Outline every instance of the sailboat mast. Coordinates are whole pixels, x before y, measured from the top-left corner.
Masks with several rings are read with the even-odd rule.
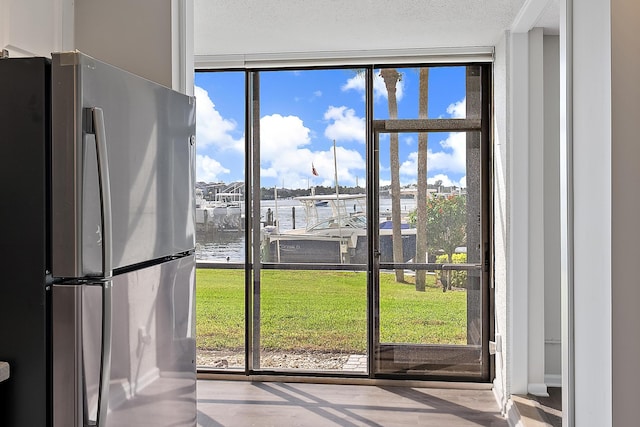
[[[342,230],[342,212],[340,211],[341,207],[339,199],[339,191],[338,174],[337,163],[336,142],[334,138],[333,143],[334,167],[335,190],[336,196],[336,204],[338,220],[338,227],[340,239],[339,244],[339,250],[341,263],[345,262],[343,251]],[[346,208],[345,211],[346,214]]]
[[[334,165],[334,173],[335,187],[336,199],[339,199],[339,191],[338,176],[337,163],[336,146],[336,142],[337,141],[333,140],[333,145]]]

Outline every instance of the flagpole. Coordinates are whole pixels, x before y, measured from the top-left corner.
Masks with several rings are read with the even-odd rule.
[[[334,165],[334,170],[335,188],[337,199],[339,199],[339,190],[338,177],[337,164],[336,145],[335,138],[333,141],[333,145]]]
[[[316,170],[314,165],[312,161],[312,175],[316,176],[320,176],[319,175]],[[313,196],[315,195],[315,183],[313,187],[310,187],[310,195]]]
[[[342,226],[341,222],[342,216],[340,209],[339,194],[338,172],[337,165],[336,142],[334,138],[333,143],[334,167],[335,190],[336,196],[336,207],[338,219],[339,241],[339,252],[341,263],[344,262],[342,250]],[[346,214],[346,208],[345,211]]]

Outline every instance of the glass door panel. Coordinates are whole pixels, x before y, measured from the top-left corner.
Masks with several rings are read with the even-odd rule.
[[[373,323],[372,346],[374,375],[429,377],[458,377],[488,379],[489,304],[488,273],[484,263],[488,258],[489,203],[488,134],[489,67],[475,66],[458,67],[382,68],[376,72],[386,88],[387,100],[376,109],[373,131],[375,177],[372,183],[376,199],[372,205],[380,221],[379,230],[374,230],[375,252],[373,298]]]
[[[483,216],[479,197],[470,193],[480,189],[479,174],[470,170],[479,166],[479,132],[435,133],[399,133],[400,145],[410,145],[404,141],[428,140],[426,163],[428,174],[426,189],[420,192],[416,182],[418,162],[404,161],[401,175],[400,195],[395,201],[390,185],[380,185],[377,204],[381,218],[378,238],[379,262],[377,295],[378,299],[378,340],[376,348],[376,373],[461,376],[479,376],[483,374],[483,318],[486,302],[482,294],[481,220]],[[381,171],[392,170],[384,161],[382,153],[390,151],[391,135],[382,133],[378,139]],[[441,162],[444,155],[449,157],[446,173]],[[399,221],[401,226],[394,230],[393,221]],[[402,245],[394,245],[395,240],[401,240]],[[380,181],[387,181],[382,175]]]
[[[366,358],[366,272],[323,270],[309,270],[263,269],[261,274],[260,353],[260,370],[305,370],[344,373],[367,372]]]
[[[218,71],[214,72],[196,72],[194,93],[197,98],[197,122],[195,212],[196,232],[196,258],[198,265],[196,276],[197,365],[202,368],[237,370],[245,370],[245,275],[246,243],[245,186],[245,110],[244,106],[245,88],[245,73],[236,71]]]
[[[253,106],[259,105],[259,111],[252,111],[260,122],[253,121],[259,137],[254,144],[260,164],[258,180],[260,227],[259,248],[254,254],[252,341],[253,345],[252,371],[298,370],[339,373],[367,373],[367,279],[366,266],[368,262],[367,199],[365,191],[366,167],[364,77],[358,70],[344,69],[259,71],[259,90]]]

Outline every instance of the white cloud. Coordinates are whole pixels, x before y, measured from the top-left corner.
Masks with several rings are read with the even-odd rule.
[[[431,171],[440,171],[458,173],[464,173],[466,170],[466,133],[450,133],[446,139],[438,142],[444,151],[438,151],[428,150],[428,166]]]
[[[357,74],[348,80],[341,88],[342,91],[355,90],[363,94],[365,93],[365,79],[364,75]],[[374,100],[378,101],[382,98],[388,99],[388,93],[383,79],[377,72],[374,77]],[[404,95],[404,81],[400,80],[396,85],[396,97],[397,101],[401,101]]]
[[[364,118],[355,116],[355,111],[344,106],[338,107],[330,106],[324,115],[324,119],[332,122],[325,130],[325,135],[329,140],[344,141],[355,141],[365,143],[365,131],[366,127]]]
[[[441,181],[443,186],[448,187],[455,186],[459,187],[466,188],[466,176],[464,176],[458,181],[451,180],[450,177],[444,174],[438,174],[434,176],[427,179],[427,184],[434,184],[438,181]]]
[[[225,149],[232,148],[239,150],[244,150],[244,137],[234,139],[231,133],[237,129],[237,124],[235,121],[223,118],[221,114],[216,110],[215,105],[211,99],[207,91],[195,85],[194,92],[196,99],[196,114],[197,126],[196,143],[199,148],[203,148],[212,145]]]
[[[283,116],[279,114],[270,115],[262,117],[260,121],[260,131],[261,161],[267,161],[268,162],[280,159],[284,153],[293,152],[299,148],[310,144],[310,129],[304,126],[303,122],[298,116]]]
[[[406,145],[410,146],[415,144],[416,143],[416,139],[412,136],[406,136],[408,137],[401,138],[404,142]]]
[[[442,151],[435,151],[428,148],[427,155],[428,169],[429,173],[436,171],[453,173],[457,174],[466,172],[466,133],[450,133],[446,139],[438,143],[442,147]],[[400,173],[409,176],[415,176],[417,172],[417,162],[418,152],[411,152],[400,167]]]
[[[439,179],[446,183],[450,183],[457,186],[466,187],[466,176],[458,181],[449,178],[446,174],[453,174],[458,175],[466,172],[466,133],[450,133],[447,138],[438,142],[443,151],[435,151],[431,149],[427,150],[428,174],[431,175],[435,172],[440,172],[429,178],[427,182],[432,183]],[[417,174],[417,165],[418,155],[417,151],[409,154],[404,162],[401,163],[400,168],[401,181],[415,182]]]
[[[224,167],[216,160],[207,156],[198,154],[196,157],[196,175],[198,181],[212,182],[216,182],[224,180],[219,175],[230,173],[230,170]]]
[[[405,176],[413,177],[417,176],[417,168],[418,152],[413,152],[408,155],[407,160],[403,161],[400,165],[400,175]]]
[[[466,97],[461,100],[455,103],[450,104],[447,108],[447,113],[453,118],[466,118]]]
[[[310,131],[299,117],[274,114],[261,118],[261,177],[275,178],[278,186],[284,185],[289,188],[305,188],[309,185],[334,185],[334,171],[333,144],[327,141],[326,150],[314,151],[307,147],[311,144]],[[355,185],[357,172],[365,169],[366,163],[359,152],[338,146],[336,150],[339,174],[338,180],[341,185]],[[332,113],[338,118],[349,118],[349,114],[342,110],[338,109]],[[312,175],[312,163],[320,176]]]
[[[365,89],[365,79],[364,75],[359,74],[355,74],[354,76],[347,80],[347,81],[341,88],[342,91],[354,90],[364,93]]]

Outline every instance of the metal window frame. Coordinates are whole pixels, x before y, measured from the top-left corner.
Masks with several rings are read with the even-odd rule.
[[[260,207],[260,145],[255,126],[255,114],[254,102],[260,101],[254,97],[259,92],[259,75],[262,71],[291,71],[292,70],[364,69],[366,79],[365,109],[366,111],[367,212],[378,212],[378,165],[376,161],[378,145],[376,140],[379,133],[399,133],[404,132],[481,132],[488,149],[483,151],[482,171],[483,180],[487,180],[482,189],[483,209],[488,213],[482,233],[489,234],[493,227],[490,205],[494,202],[491,192],[492,172],[490,163],[492,157],[491,149],[490,118],[491,117],[491,62],[487,58],[473,58],[468,62],[438,60],[433,62],[396,61],[397,64],[283,66],[270,64],[266,67],[236,65],[232,70],[228,65],[220,68],[212,67],[210,71],[245,71],[245,263],[198,263],[198,268],[245,269],[245,371],[226,371],[223,372],[254,377],[272,376],[338,377],[339,378],[370,378],[370,379],[435,379],[423,377],[393,376],[376,374],[373,349],[377,343],[376,332],[379,327],[375,307],[380,296],[375,293],[374,284],[380,268],[394,268],[394,263],[376,263],[374,245],[379,233],[373,215],[368,216],[369,242],[368,264],[343,264],[279,263],[280,264],[255,262],[254,257],[260,254],[260,227],[256,227],[252,212]],[[259,366],[260,270],[346,270],[367,272],[367,373],[310,371],[262,370]],[[395,120],[373,120],[373,79],[375,69],[391,66],[399,68],[479,65],[483,70],[482,91],[483,103],[481,119],[395,119]],[[483,339],[488,356],[488,340],[493,339],[493,286],[483,286],[491,289],[487,304],[483,304],[483,323],[487,339]],[[470,270],[481,268],[476,264],[439,264],[439,263],[413,264],[414,269]],[[493,239],[489,235],[490,257],[482,260],[491,273],[493,268]],[[487,372],[483,374],[483,381],[490,380],[494,374],[493,362],[487,364]],[[461,380],[456,377],[437,377],[438,380]],[[211,373],[216,369],[199,370],[199,372]],[[484,60],[477,63],[473,59]]]

